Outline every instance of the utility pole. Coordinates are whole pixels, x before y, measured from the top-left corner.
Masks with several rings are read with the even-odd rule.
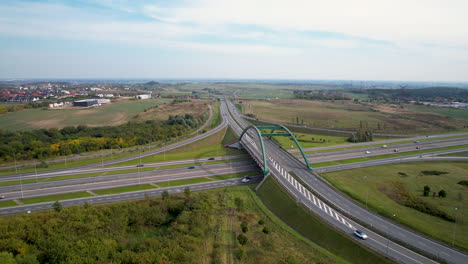
[[[458,209],[460,209],[456,207],[454,208],[455,212],[455,221],[453,233],[452,246],[454,246],[455,242],[456,231],[457,223]]]

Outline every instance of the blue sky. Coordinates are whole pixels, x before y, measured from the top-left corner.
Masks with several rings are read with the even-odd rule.
[[[129,0],[22,1],[2,0],[0,6],[0,78],[234,78],[396,80],[435,81],[468,81],[468,19],[465,13],[468,8],[468,1],[462,0],[329,0],[325,1],[311,0],[239,0],[235,1],[217,0],[173,0],[169,1]]]

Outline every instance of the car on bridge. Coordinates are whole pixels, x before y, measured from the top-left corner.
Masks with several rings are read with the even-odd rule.
[[[355,230],[354,232],[354,236],[355,235],[360,238],[364,240],[368,238],[367,235],[363,232],[359,230]]]

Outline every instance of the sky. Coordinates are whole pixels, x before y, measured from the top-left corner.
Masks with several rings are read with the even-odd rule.
[[[423,81],[468,81],[468,0],[235,0],[167,0],[163,1],[137,0],[71,0],[67,1],[39,0],[32,1],[0,0],[0,78],[153,78],[296,79],[380,80]]]

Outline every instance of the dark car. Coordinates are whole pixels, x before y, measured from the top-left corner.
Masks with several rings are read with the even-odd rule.
[[[139,164],[137,165],[135,166],[137,167],[144,167],[144,164]]]
[[[215,160],[215,158],[211,157],[213,158],[209,158],[208,160]]]
[[[188,169],[194,169],[195,167],[196,166],[192,166],[188,167]]]

